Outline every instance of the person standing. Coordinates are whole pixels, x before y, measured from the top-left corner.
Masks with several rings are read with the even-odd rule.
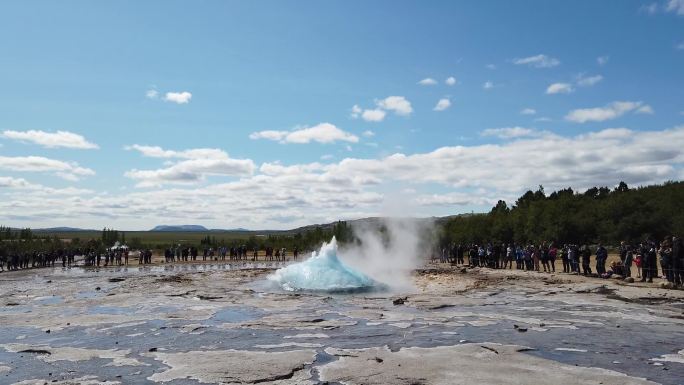
[[[664,241],[661,243],[661,247],[659,248],[660,260],[661,268],[665,277],[667,281],[674,284],[674,275],[672,267],[672,249],[671,244],[670,237],[666,237]]]
[[[588,245],[585,245],[582,250],[581,253],[581,258],[583,274],[587,276],[593,273],[592,272],[590,265],[591,255],[591,251]]]
[[[570,273],[571,269],[570,270],[569,253],[569,248],[567,244],[560,250],[561,254],[561,258],[563,266],[563,272],[566,273]]]
[[[675,286],[681,287],[684,283],[684,245],[682,241],[679,237],[674,236],[672,239],[672,257],[674,282]]]
[[[649,270],[649,275],[648,282],[651,283],[653,282],[653,278],[658,278],[657,255],[657,251],[658,247],[655,241],[652,240],[649,242],[647,255]]]
[[[605,247],[601,244],[599,244],[599,246],[596,251],[596,271],[599,276],[601,276],[605,273],[606,273],[605,265],[607,260],[608,254],[608,253]]]
[[[625,277],[631,277],[631,267],[634,257],[634,253],[631,247],[626,245],[625,250],[625,257],[623,265],[624,267]]]
[[[549,249],[548,253],[550,266],[553,272],[555,273],[555,262],[557,258],[558,249],[557,248],[555,244],[556,243],[552,243]]]

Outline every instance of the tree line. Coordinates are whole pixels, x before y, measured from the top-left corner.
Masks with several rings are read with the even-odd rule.
[[[554,241],[561,243],[582,244],[586,243],[616,245],[623,241],[634,244],[647,239],[661,241],[666,235],[684,235],[684,182],[667,182],[661,185],[631,188],[623,182],[613,189],[606,187],[593,187],[583,192],[576,192],[571,187],[546,194],[542,185],[535,191],[528,190],[511,205],[501,199],[488,213],[456,216],[443,221],[441,225],[441,244],[455,243],[514,242],[520,244]]]

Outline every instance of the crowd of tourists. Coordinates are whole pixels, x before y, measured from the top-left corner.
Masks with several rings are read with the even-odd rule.
[[[62,248],[47,252],[10,252],[0,249],[0,272],[7,270],[11,271],[22,269],[59,266],[66,267],[75,266],[77,259],[82,260],[83,266],[92,267],[127,266],[131,255],[137,254],[138,265],[152,264],[153,251],[149,249],[144,249],[134,252],[125,247],[105,249],[87,248]],[[232,247],[221,246],[216,248],[206,246],[202,251],[202,261],[258,261],[259,257],[259,248],[250,249],[243,245],[242,246]],[[166,263],[195,261],[199,260],[199,251],[198,247],[177,245],[163,250],[164,259]],[[266,247],[263,253],[264,261],[287,261],[290,255],[286,248],[280,248]],[[299,260],[299,250],[296,246],[291,253],[293,260]]]
[[[551,242],[523,245],[511,243],[459,244],[453,244],[443,248],[433,255],[432,259],[445,263],[497,269],[514,269],[543,272],[556,272],[556,263],[560,260],[562,267],[557,268],[564,273],[609,278],[615,275],[626,278],[638,278],[643,282],[652,282],[662,271],[662,277],[674,286],[681,287],[684,283],[684,244],[679,237],[667,237],[662,242],[648,240],[633,246],[623,241],[617,251],[620,258],[615,260],[607,267],[608,249],[600,244],[594,248],[587,245],[567,244],[561,245]],[[592,270],[592,256],[594,261]]]

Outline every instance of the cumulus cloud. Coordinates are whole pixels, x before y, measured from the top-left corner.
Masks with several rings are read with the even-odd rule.
[[[355,119],[361,118],[366,121],[375,122],[379,122],[384,120],[386,113],[384,110],[376,108],[377,109],[363,109],[357,105],[353,105],[351,112],[351,117]]]
[[[66,131],[47,132],[38,130],[19,131],[9,130],[3,131],[1,136],[8,139],[18,140],[18,141],[37,144],[49,148],[54,148],[91,149],[95,149],[99,148],[98,145],[88,141],[81,135]]]
[[[494,84],[490,81],[486,81],[483,85],[483,89],[488,90],[494,88]]]
[[[28,181],[22,178],[4,177],[0,177],[0,188],[26,188],[32,186]]]
[[[424,78],[418,82],[418,84],[423,85],[436,85],[437,83],[437,81],[435,79],[431,78]]]
[[[378,107],[388,111],[394,111],[397,115],[406,116],[410,115],[413,111],[411,104],[405,97],[401,96],[390,96],[386,98],[381,100],[377,100],[376,103]]]
[[[475,204],[487,210],[495,200],[515,198],[527,189],[542,185],[549,191],[570,186],[577,190],[594,186],[615,185],[622,180],[631,185],[643,185],[679,179],[684,162],[684,125],[670,129],[642,132],[619,128],[591,132],[576,136],[566,136],[548,133],[495,144],[489,143],[466,146],[446,146],[427,152],[408,155],[399,153],[379,158],[348,158],[327,164],[315,163],[295,164],[265,163],[250,173],[225,183],[208,183],[199,188],[194,184],[106,195],[59,197],[48,194],[38,195],[26,189],[9,188],[0,190],[0,220],[5,221],[19,211],[33,222],[48,222],[54,218],[78,220],[82,223],[109,224],[127,223],[131,227],[147,228],[150,224],[172,221],[193,221],[219,226],[228,223],[246,227],[266,227],[291,228],[299,225],[362,217],[381,214],[384,200],[393,198],[388,193],[398,182],[408,194],[418,194],[431,186],[440,186],[440,193],[410,196],[420,210],[450,205],[449,213],[460,208],[469,211]],[[20,185],[24,182],[2,180],[3,184]],[[188,159],[158,157],[160,159],[183,162]],[[419,215],[420,211],[410,211],[405,215]],[[179,155],[193,152],[177,151]]]
[[[593,86],[599,82],[603,79],[603,76],[599,75],[589,76],[580,75],[577,80],[577,84],[580,86],[585,87]]]
[[[523,58],[519,58],[513,59],[513,63],[517,65],[528,65],[532,67],[539,68],[549,68],[557,66],[561,63],[558,59],[542,54],[537,55]]]
[[[445,81],[445,84],[451,86],[455,85],[457,82],[455,78],[456,77],[450,76],[452,77],[448,77]]]
[[[164,96],[164,101],[171,102],[178,104],[185,104],[189,103],[192,97],[192,93],[191,93],[187,91],[184,91],[180,92],[166,92]]]
[[[411,104],[404,96],[390,96],[380,100],[375,100],[376,107],[371,109],[364,109],[358,105],[354,105],[351,110],[351,118],[356,119],[361,118],[366,121],[373,122],[378,122],[383,121],[386,116],[388,111],[392,111],[396,114],[402,116],[409,116],[413,111]]]
[[[380,109],[367,109],[362,112],[361,116],[363,120],[373,122],[378,122],[384,120],[386,113],[384,110]]]
[[[155,89],[148,89],[145,94],[146,98],[153,100],[154,100],[158,99],[159,95],[159,91]]]
[[[340,141],[352,143],[357,143],[360,138],[348,132],[342,130],[330,123],[321,123],[315,126],[301,128],[291,131],[280,131],[268,130],[251,133],[249,137],[254,140],[263,139],[278,141],[282,143],[296,143],[300,144],[314,142],[326,144]]]
[[[420,195],[415,198],[415,202],[419,205],[424,206],[489,206],[497,203],[499,199],[483,197],[474,194],[462,193],[458,192],[456,193],[434,194],[426,194]]]
[[[535,136],[540,133],[534,129],[515,126],[516,127],[492,128],[483,130],[481,133],[482,136],[494,136],[499,138],[506,139],[525,137]]]
[[[535,109],[531,108],[525,108],[519,112],[521,113],[519,114],[526,115],[534,115],[538,112]]]
[[[256,167],[253,161],[249,159],[233,159],[224,151],[219,149],[203,148],[185,150],[181,151],[167,150],[157,146],[148,146],[133,144],[125,149],[136,151],[147,157],[171,159],[178,159],[167,162],[167,167],[153,170],[141,170],[135,169],[127,171],[124,176],[138,181],[138,187],[144,187],[157,186],[169,183],[184,184],[199,182],[205,180],[207,176],[245,176],[252,175]]]
[[[22,190],[22,194],[25,191],[37,194],[64,195],[71,195],[92,194],[94,191],[87,189],[81,189],[72,187],[60,188],[55,188],[47,187],[39,184],[29,183],[25,178],[3,177],[0,176],[0,189],[7,189]]]
[[[451,106],[451,101],[447,98],[441,98],[433,109],[435,111],[443,111],[447,109]]]
[[[95,173],[92,169],[81,167],[77,162],[69,162],[38,156],[20,156],[14,157],[0,156],[0,169],[16,172],[33,172],[52,173],[57,176],[67,180],[79,180],[81,177],[95,175]]]
[[[641,113],[652,113],[652,108],[642,102],[620,101],[616,101],[602,107],[578,109],[570,111],[565,117],[566,120],[579,123],[583,123],[593,121],[598,122],[615,119],[629,112],[635,111]]]
[[[374,132],[370,130],[367,130],[363,132],[362,135],[366,137],[371,137],[375,136],[375,133]]]
[[[546,91],[546,94],[566,94],[570,93],[574,91],[574,89],[571,84],[567,83],[554,83],[550,85],[549,85]]]

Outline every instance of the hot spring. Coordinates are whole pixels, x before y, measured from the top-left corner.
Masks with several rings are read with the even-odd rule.
[[[308,259],[302,262],[293,264],[279,269],[268,277],[270,281],[276,283],[283,289],[289,291],[301,291],[345,292],[366,291],[384,289],[384,285],[374,280],[363,273],[348,266],[339,259],[337,253],[337,240],[333,237],[330,243],[324,243],[318,251],[314,251]]]

